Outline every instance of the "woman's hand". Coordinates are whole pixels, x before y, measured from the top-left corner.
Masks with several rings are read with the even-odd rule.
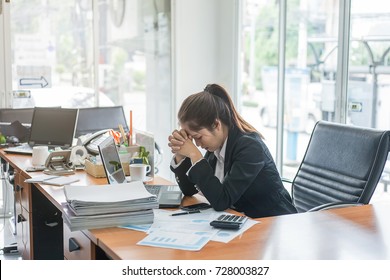
[[[193,163],[199,160],[203,157],[199,150],[195,145],[192,140],[192,137],[187,134],[185,130],[181,129],[180,131],[176,130],[172,132],[172,133],[168,138],[169,142],[168,145],[171,149],[172,153],[176,154],[175,155],[176,162],[180,162],[183,158],[187,157],[191,158],[191,160]]]
[[[168,142],[168,146],[171,148],[171,152],[176,155],[175,156],[176,163],[180,162],[181,160],[185,158],[185,156],[178,153],[181,147],[188,138],[188,136],[186,132],[182,129],[183,130],[174,130],[168,138],[169,144]]]

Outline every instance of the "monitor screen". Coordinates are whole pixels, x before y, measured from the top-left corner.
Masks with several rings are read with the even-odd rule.
[[[44,145],[68,148],[72,146],[78,114],[78,109],[52,108],[35,107],[34,111],[30,131],[29,143],[31,146],[38,145]]]
[[[115,106],[111,107],[102,107],[80,108],[79,113],[75,136],[76,137],[101,130],[108,129],[112,129],[118,131],[119,127],[119,124],[121,124],[126,132],[128,132],[128,128],[123,108],[122,106]]]
[[[113,137],[109,136],[108,138],[104,140],[101,144],[98,145],[99,152],[103,165],[107,179],[109,184],[118,184],[126,182],[125,174],[121,164],[120,157]]]
[[[19,121],[20,123],[27,124],[31,124],[34,108],[17,108],[13,109],[9,108],[0,108],[0,122],[5,123],[11,123],[15,121]]]

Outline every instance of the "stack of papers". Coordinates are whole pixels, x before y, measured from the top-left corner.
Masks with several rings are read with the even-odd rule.
[[[64,211],[63,219],[72,231],[76,230],[118,226],[129,224],[145,224],[152,223],[154,219],[153,209],[158,208],[158,202],[156,196],[149,193],[141,181],[115,185],[103,185],[83,186],[65,185],[64,190],[67,202],[64,206]]]
[[[86,216],[79,216],[75,215],[73,211],[69,209],[69,204],[62,204],[64,212],[63,217],[64,222],[66,223],[71,231],[99,228],[114,227],[127,224],[129,223],[133,224],[137,224],[152,223],[154,219],[153,209],[139,211],[119,213],[109,214],[92,215]]]

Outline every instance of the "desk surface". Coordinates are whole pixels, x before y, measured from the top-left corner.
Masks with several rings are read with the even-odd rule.
[[[27,167],[32,166],[31,161],[32,157],[27,155],[12,154],[8,154],[1,150],[0,151],[0,156],[10,163],[14,168],[19,170],[29,177],[37,176],[44,173],[42,172],[31,172],[29,173],[24,171]],[[66,202],[65,196],[63,191],[63,187],[44,185],[35,184],[41,192],[43,192],[50,201],[57,207],[61,209],[61,203]],[[75,176],[80,180],[74,184],[81,185],[90,185],[107,184],[107,178],[97,178],[90,175],[83,170],[77,170]],[[168,185],[172,183],[167,180],[157,176],[149,184],[153,184]]]
[[[98,239],[98,245],[111,255],[115,259],[253,259],[284,259],[309,260],[320,259],[324,260],[345,259],[390,259],[390,203],[361,206],[337,209],[319,212],[296,214],[258,219],[260,222],[227,244],[210,241],[201,251],[195,252],[140,246],[135,244],[143,238],[146,234],[119,228],[91,230],[92,234]]]
[[[151,247],[136,245],[136,243],[145,237],[145,233],[119,228],[94,229],[84,232],[113,259],[135,259],[139,260],[154,259],[249,259],[292,259],[303,260],[320,259],[324,260],[343,259],[390,259],[390,203],[383,202],[378,204],[336,209],[318,212],[296,214],[256,219],[260,222],[227,244],[211,241],[201,250],[197,252]],[[61,210],[61,203],[65,201],[62,187],[38,185],[38,189],[55,205]],[[0,156],[4,158],[17,168],[22,168],[28,166],[31,160],[29,156],[8,155],[0,151]],[[106,179],[97,179],[81,171],[77,173],[81,184],[104,184]],[[196,198],[185,197],[185,203],[195,202]],[[170,183],[163,179],[156,179],[158,183]]]

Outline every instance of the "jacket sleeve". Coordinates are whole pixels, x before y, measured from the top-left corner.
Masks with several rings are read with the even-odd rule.
[[[179,166],[175,168],[171,166],[170,168],[173,173],[175,174],[175,178],[177,183],[185,196],[191,196],[197,193],[198,193],[198,191],[195,187],[194,183],[191,182],[186,174],[190,167],[192,166],[190,158],[186,158]]]
[[[268,159],[268,155],[264,150],[260,141],[256,138],[243,136],[239,139],[231,147],[231,151],[225,151],[230,154],[230,159],[225,160],[225,164],[228,168],[225,173],[225,177],[222,184],[214,174],[214,170],[207,161],[202,161],[192,167],[189,173],[189,181],[194,182],[216,211],[221,211],[226,210],[236,203],[242,196],[253,184]]]

